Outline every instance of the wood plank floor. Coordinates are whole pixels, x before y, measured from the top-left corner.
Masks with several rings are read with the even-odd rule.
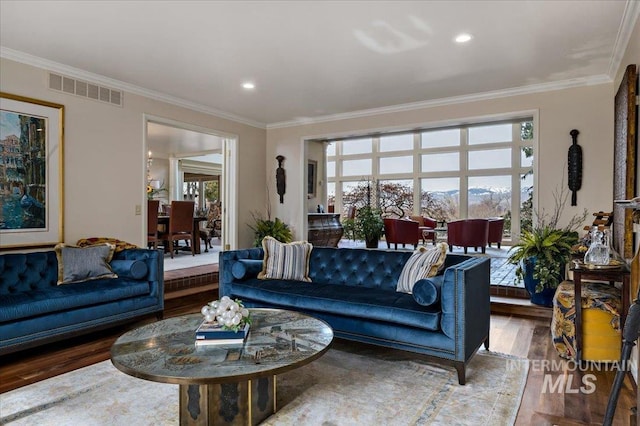
[[[491,326],[491,350],[529,358],[532,362],[521,405],[515,425],[601,425],[615,372],[594,370],[581,371],[570,363],[562,362],[551,345],[549,320],[521,318],[509,315],[492,315]],[[0,357],[0,393],[105,360],[109,359],[109,349],[118,336],[130,329],[155,320],[154,316],[135,323],[21,352]],[[218,296],[211,291],[167,300],[165,306],[165,318],[199,311],[202,305]],[[635,391],[631,380],[626,378],[619,398],[614,425],[636,425],[635,419],[631,415],[631,407],[635,406]],[[594,393],[589,394],[577,391],[583,380],[595,385]],[[570,383],[560,391],[557,382]],[[557,386],[552,393],[548,382],[545,386],[545,380]],[[555,368],[544,368],[544,361],[549,361],[550,366]],[[594,378],[583,379],[593,373]],[[551,380],[544,378],[548,375]]]

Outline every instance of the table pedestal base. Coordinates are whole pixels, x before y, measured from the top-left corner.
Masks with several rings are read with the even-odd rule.
[[[275,399],[276,389],[276,380],[275,376],[265,378],[231,383],[203,385],[180,385],[179,396],[180,426],[230,425],[256,425],[264,420],[276,411]]]

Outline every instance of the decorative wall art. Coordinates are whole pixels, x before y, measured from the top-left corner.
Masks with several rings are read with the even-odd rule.
[[[317,176],[317,161],[313,160],[308,160],[307,173],[307,195],[308,199],[314,198],[316,196]]]
[[[582,165],[583,161],[582,156],[582,149],[577,142],[577,137],[580,132],[576,129],[569,131],[572,138],[572,144],[568,151],[568,186],[572,193],[571,200],[571,206],[577,206],[577,191],[581,189],[582,179]]]
[[[278,167],[276,171],[276,183],[277,191],[279,198],[280,204],[284,204],[284,195],[286,191],[286,177],[285,170],[282,165],[282,164],[286,157],[279,155],[275,158],[278,162]]]
[[[25,247],[54,245],[63,241],[63,148],[64,106],[48,102],[0,92],[0,248]]]

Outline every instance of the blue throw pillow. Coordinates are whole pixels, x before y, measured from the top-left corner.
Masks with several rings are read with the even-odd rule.
[[[440,276],[440,279],[436,278],[432,279],[421,279],[414,284],[412,294],[415,301],[419,304],[425,306],[430,306],[439,303],[440,299],[442,280]]]
[[[261,272],[263,265],[263,261],[258,259],[259,260],[251,259],[240,259],[234,263],[231,270],[233,277],[239,280],[247,279],[253,277],[257,277],[258,273]]]
[[[148,273],[148,269],[147,265],[144,261],[140,260],[112,260],[110,264],[112,269],[119,277],[135,279],[141,279],[145,277]]]

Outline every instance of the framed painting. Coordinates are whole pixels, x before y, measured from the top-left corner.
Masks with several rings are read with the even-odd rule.
[[[63,241],[63,154],[64,106],[48,102],[0,92],[0,248],[9,248],[49,246]]]
[[[308,199],[314,198],[316,196],[317,176],[317,161],[313,160],[308,160],[307,181],[307,195]]]

